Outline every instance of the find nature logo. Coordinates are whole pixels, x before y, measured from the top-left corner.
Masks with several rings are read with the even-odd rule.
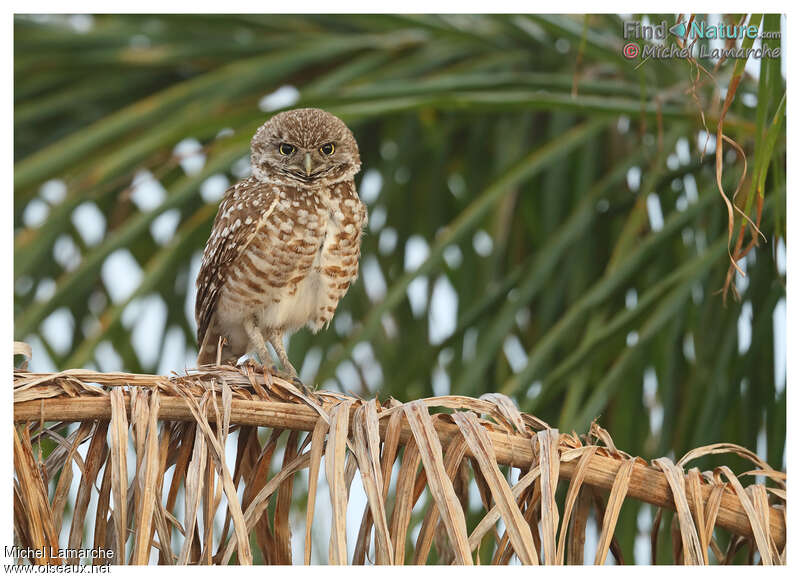
[[[665,20],[657,24],[637,21],[623,21],[623,37],[625,42],[622,48],[622,54],[626,59],[643,58],[687,58],[691,57],[719,59],[724,58],[775,58],[781,54],[780,31],[761,32],[757,25],[728,24],[721,22],[712,25],[701,19],[694,19],[689,22],[681,20],[669,26]],[[700,39],[723,40],[743,40],[747,38],[752,40],[761,39],[761,46],[756,48],[752,46],[744,47],[743,42],[732,45],[728,43],[724,48],[710,46],[706,43],[700,43],[693,52],[695,41]],[[666,42],[669,34],[687,42],[679,44]],[[769,45],[768,40],[778,41]]]
[[[626,39],[630,37],[641,39],[662,39],[666,38],[666,34],[665,30],[674,36],[682,39],[686,37],[687,29],[686,24],[682,19],[668,28],[665,21],[658,25],[652,26],[636,22],[624,22],[623,37]],[[636,42],[628,42],[623,45],[622,54],[627,59],[635,59],[641,54],[641,48]]]

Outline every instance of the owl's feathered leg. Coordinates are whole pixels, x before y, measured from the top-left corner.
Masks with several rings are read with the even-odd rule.
[[[275,330],[269,330],[267,333],[267,339],[274,349],[284,369],[293,375],[298,377],[298,374],[294,367],[289,360],[283,344],[283,332]]]
[[[283,344],[283,332],[276,330],[267,330],[267,339],[272,346],[279,358],[285,370],[290,373],[290,381],[302,391],[305,396],[314,398],[318,404],[322,403],[320,398],[311,392],[299,377],[299,375],[294,367],[289,360]]]
[[[255,319],[251,317],[247,317],[244,322],[244,328],[245,332],[248,337],[251,347],[255,348],[262,365],[266,366],[271,361],[271,356],[268,350],[264,336],[258,328]]]
[[[296,370],[289,360],[283,344],[283,332],[276,330],[267,330],[267,339],[274,349],[280,360],[282,365],[286,371],[290,373],[292,382],[307,396],[313,397],[320,403],[319,398],[312,394],[304,383],[300,379]]]
[[[285,371],[289,373],[288,379],[301,389],[305,395],[310,395],[309,391],[299,378],[298,374],[296,370],[289,360],[283,345],[283,333],[275,330],[271,330],[267,332],[266,341],[265,337],[258,328],[254,318],[246,318],[244,325],[245,331],[251,344],[255,349],[264,366],[271,358],[266,345],[267,340],[272,345]]]

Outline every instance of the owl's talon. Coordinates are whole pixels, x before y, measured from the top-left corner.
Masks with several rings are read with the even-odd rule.
[[[277,367],[275,364],[268,366],[262,366],[263,371],[268,372],[271,376],[275,377],[280,378],[286,381],[291,381],[291,375]]]
[[[317,403],[321,404],[321,399],[294,373],[279,370],[276,365],[271,365],[267,370],[266,366],[265,368],[270,374],[270,375],[281,379],[292,384],[301,391],[304,396],[314,399]]]
[[[299,377],[295,376],[290,377],[290,382],[291,382],[305,394],[308,395],[310,394],[309,390]]]
[[[279,378],[288,382],[292,382],[296,379],[295,375],[291,374],[291,373],[281,369],[277,365],[274,364],[267,366],[266,365],[262,366],[263,370],[269,373],[271,376]]]
[[[322,399],[313,389],[309,389],[302,381],[297,375],[291,377],[290,381],[307,397],[312,399],[320,406],[322,406]]]

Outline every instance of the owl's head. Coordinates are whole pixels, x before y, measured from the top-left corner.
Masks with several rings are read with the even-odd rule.
[[[304,108],[282,112],[274,116],[258,129],[251,142],[251,162],[254,176],[261,181],[294,186],[324,185],[350,179],[359,171],[361,165],[357,144],[350,130],[339,118],[323,110],[311,108]]]

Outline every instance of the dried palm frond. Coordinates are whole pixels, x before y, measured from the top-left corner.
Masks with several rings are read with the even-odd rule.
[[[582,563],[587,522],[594,506],[599,536],[594,562],[602,565],[609,551],[622,563],[615,533],[622,504],[634,499],[676,512],[672,534],[675,563],[727,563],[745,543],[763,564],[785,564],[785,476],[742,447],[720,444],[694,450],[677,462],[657,457],[651,465],[616,448],[610,434],[595,423],[585,437],[559,432],[535,417],[520,413],[508,397],[496,393],[477,399],[460,396],[436,397],[408,402],[365,400],[333,392],[317,392],[315,400],[303,395],[294,384],[252,366],[203,369],[178,377],[71,370],[53,374],[35,374],[20,370],[14,374],[15,457],[14,526],[18,547],[47,548],[35,562],[61,562],[58,547],[107,549],[94,562],[133,563],[246,563],[285,564],[311,560],[315,509],[322,458],[332,509],[328,558],[330,564],[428,562],[470,564],[486,560],[505,564],[515,557],[525,564]],[[684,473],[685,464],[703,455],[728,452],[749,459],[756,467],[740,476],[765,476],[773,485],[753,484],[745,487],[727,466],[701,474],[696,468]],[[367,500],[355,545],[348,545],[347,511],[351,485],[358,471]],[[308,472],[303,553],[293,553],[291,507],[306,468]],[[72,509],[67,545],[58,544],[74,462],[82,474]],[[471,472],[484,506],[477,519],[466,498]],[[409,535],[414,508],[427,500],[411,558]],[[95,518],[93,540],[86,539],[86,518]],[[500,469],[507,466],[521,469],[516,482]],[[563,502],[558,499],[559,481],[570,481]],[[91,495],[98,494],[96,513],[88,513]],[[42,449],[46,440],[55,444],[45,457]],[[183,492],[182,520],[175,503]],[[225,517],[221,529],[213,523],[219,513]],[[661,522],[660,510],[653,522],[654,535]],[[75,450],[88,443],[84,458]],[[455,411],[430,414],[433,407]],[[132,478],[128,475],[130,460],[135,460]],[[237,451],[225,452],[234,439]],[[279,465],[272,459],[282,450]]]

